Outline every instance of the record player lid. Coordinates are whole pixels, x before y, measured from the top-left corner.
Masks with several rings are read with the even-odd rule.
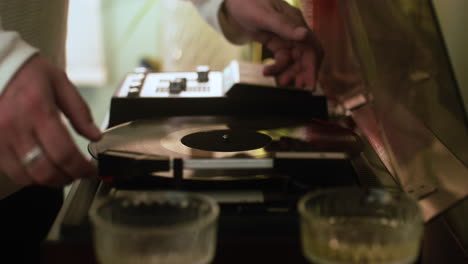
[[[466,1],[364,1],[337,1],[311,0],[315,5],[313,18],[314,28],[327,53],[322,74],[322,89],[334,92],[334,96],[350,110],[355,121],[376,149],[406,191],[421,199],[427,218],[432,217],[468,194],[468,127],[467,104],[468,100],[467,77],[464,65],[467,60],[466,47],[467,40],[462,21],[467,19],[463,11],[467,8]]]

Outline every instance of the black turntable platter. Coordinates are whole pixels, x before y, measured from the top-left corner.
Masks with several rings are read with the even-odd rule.
[[[114,151],[143,154],[167,158],[171,160],[181,160],[185,163],[201,160],[218,162],[223,165],[226,160],[235,160],[243,165],[255,162],[267,162],[274,159],[279,152],[285,155],[292,153],[297,155],[318,153],[318,157],[324,153],[339,155],[340,159],[347,159],[349,146],[358,143],[351,134],[334,138],[333,134],[339,134],[336,127],[328,127],[319,122],[308,119],[303,119],[272,117],[239,117],[201,116],[191,117],[173,117],[134,121],[111,128],[104,132],[101,141],[90,143],[89,148],[91,155],[97,159],[99,154],[110,150]],[[273,167],[252,168],[247,170],[221,166],[213,169],[188,169],[184,167],[182,173],[183,180],[200,181],[246,181],[270,179],[273,175]],[[158,171],[151,174],[165,178],[174,178],[174,171]],[[298,167],[296,171],[301,172],[303,167]],[[335,138],[339,139],[338,143],[334,142]],[[344,141],[351,144],[342,144]]]
[[[355,153],[361,151],[361,143],[358,136],[349,130],[338,126],[311,119],[272,117],[239,117],[201,116],[193,117],[171,117],[132,121],[109,129],[104,132],[102,139],[98,142],[91,142],[88,147],[90,154],[95,158],[101,153],[107,150],[114,150],[143,153],[150,155],[157,155],[181,158],[226,158],[236,156],[242,156],[255,158],[266,157],[273,151],[333,151]]]
[[[255,158],[266,157],[270,155],[264,148],[273,141],[277,141],[282,137],[289,137],[306,140],[307,127],[315,124],[310,120],[297,119],[263,118],[205,117],[171,117],[157,119],[139,120],[123,124],[105,131],[100,141],[90,143],[89,150],[92,156],[97,158],[98,154],[110,149],[114,150],[143,153],[151,155],[157,155],[180,158],[224,158],[241,156]]]

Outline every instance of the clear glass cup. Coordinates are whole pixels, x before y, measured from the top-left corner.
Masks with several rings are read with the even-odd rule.
[[[300,214],[302,246],[303,254],[312,264],[405,264],[414,263],[418,258],[423,229],[423,221],[421,211],[416,200],[401,192],[378,189],[338,188],[312,192],[301,198],[298,204],[298,209]]]
[[[101,264],[183,264],[203,264],[210,263],[214,257],[216,245],[217,221],[219,213],[219,208],[216,202],[211,198],[200,194],[168,191],[170,192],[125,192],[107,197],[91,209],[90,216],[94,229],[93,235],[96,257]]]

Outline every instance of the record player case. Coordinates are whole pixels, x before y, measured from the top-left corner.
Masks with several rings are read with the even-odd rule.
[[[110,153],[102,150],[110,149],[113,154],[118,153],[120,160],[116,161],[114,156],[108,161],[100,156],[101,176],[119,174],[128,178],[114,178],[113,182],[92,180],[82,180],[74,185],[45,246],[46,257],[57,253],[46,253],[81,249],[86,252],[79,261],[92,263],[91,231],[87,212],[94,202],[104,197],[129,190],[181,190],[202,192],[214,197],[220,203],[221,209],[218,236],[218,252],[215,263],[233,263],[239,261],[237,251],[244,251],[252,261],[264,259],[267,253],[274,263],[283,262],[306,263],[300,252],[298,222],[296,209],[297,199],[308,191],[321,187],[342,186],[357,186],[370,187],[385,186],[396,189],[396,184],[376,155],[370,160],[362,154],[363,149],[370,150],[370,146],[351,130],[319,119],[318,114],[327,112],[326,105],[318,103],[313,108],[322,107],[310,117],[307,113],[295,114],[267,115],[263,113],[249,116],[212,112],[212,115],[194,116],[180,116],[177,107],[173,116],[156,116],[147,120],[137,120],[121,124],[107,131],[102,140],[89,146],[90,151],[97,159],[99,155]],[[170,147],[174,136],[195,134],[199,129],[217,132],[221,128],[244,133],[245,128],[261,131],[263,136],[271,137],[268,147],[273,149],[275,156],[270,156],[267,148],[240,152],[217,152],[201,151],[202,156],[191,156],[200,152],[180,144]],[[148,155],[166,153],[169,157],[176,152],[172,167],[179,159],[187,166],[198,167],[196,171],[203,175],[214,170],[200,170],[199,160],[208,152],[210,160],[203,160],[203,165],[221,163],[223,167],[238,164],[251,166],[246,170],[235,166],[227,170],[223,168],[222,173],[235,173],[234,179],[209,180],[193,177],[177,176],[177,171],[174,167],[168,177],[148,176],[142,157],[136,158],[140,162],[127,167],[127,156],[133,153]],[[256,91],[260,94],[262,89],[270,94],[277,92],[282,96],[274,96],[276,103],[280,97],[286,101],[297,98],[297,91],[278,88],[268,91],[265,86]],[[276,248],[290,252],[288,256],[271,254],[271,250]],[[312,96],[300,91],[301,96],[308,95],[312,101],[321,102],[324,96]],[[376,178],[373,165],[381,176]],[[252,168],[255,175],[260,176],[251,178]],[[147,150],[148,143],[155,148]],[[264,167],[255,168],[259,164]]]

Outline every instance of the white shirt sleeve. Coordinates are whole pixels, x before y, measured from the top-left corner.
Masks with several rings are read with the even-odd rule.
[[[0,95],[9,82],[16,72],[30,57],[38,52],[38,50],[31,46],[21,39],[18,33],[10,31],[4,31],[0,19]]]
[[[232,43],[237,44],[243,44],[247,42],[250,38],[238,26],[228,22],[227,16],[223,7],[224,0],[184,0],[192,2],[197,9],[199,13],[205,20],[209,24],[217,31],[223,34],[226,39]]]

